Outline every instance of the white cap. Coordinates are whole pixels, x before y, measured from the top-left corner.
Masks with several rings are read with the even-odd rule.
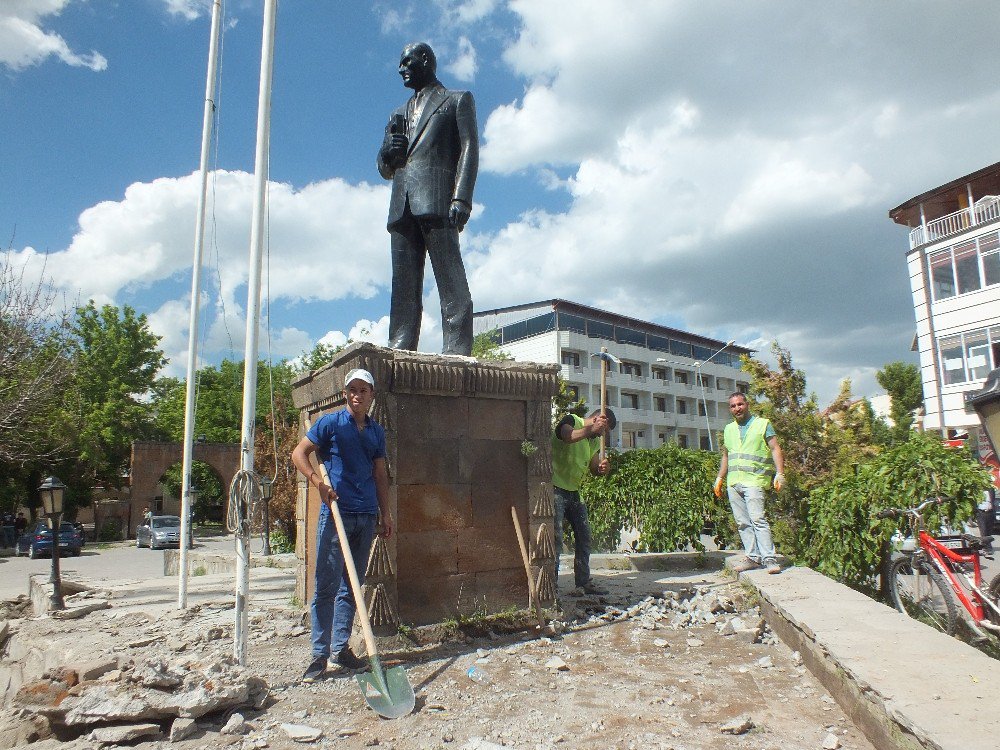
[[[375,386],[373,376],[365,369],[359,368],[349,371],[345,379],[345,388],[347,388],[352,380],[358,379],[368,383],[374,390]]]

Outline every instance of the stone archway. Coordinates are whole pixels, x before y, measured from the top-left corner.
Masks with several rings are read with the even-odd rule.
[[[183,447],[181,443],[169,442],[137,441],[132,444],[128,533],[130,537],[134,535],[134,529],[145,507],[149,505],[156,492],[159,479],[169,467],[183,460]],[[211,466],[221,480],[224,490],[229,487],[235,474],[240,469],[240,452],[238,443],[194,443],[193,460],[202,462]],[[228,496],[224,493],[224,505]]]

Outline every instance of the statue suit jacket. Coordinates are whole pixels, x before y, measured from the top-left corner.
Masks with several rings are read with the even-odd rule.
[[[427,87],[427,99],[417,123],[408,129],[408,147],[406,163],[395,171],[384,163],[380,155],[377,161],[379,173],[386,179],[392,179],[392,190],[387,225],[390,229],[403,218],[407,201],[414,217],[448,217],[452,199],[461,199],[471,207],[474,187],[478,170],[478,138],[474,98],[470,92],[448,90],[438,82]],[[402,116],[407,123],[415,100],[413,96],[406,104],[394,111],[393,116]]]

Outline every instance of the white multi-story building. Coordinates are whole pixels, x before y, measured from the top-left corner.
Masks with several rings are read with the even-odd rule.
[[[1000,162],[913,197],[888,213],[894,222],[910,227],[907,257],[916,323],[916,347],[919,352],[925,408],[924,428],[948,433],[963,430],[979,432],[979,419],[966,405],[966,396],[982,388],[986,375],[1000,364],[1000,177]]]
[[[585,401],[589,410],[600,407],[601,365],[594,355],[604,347],[622,363],[607,372],[607,404],[615,412],[619,423],[611,441],[623,448],[641,447],[652,448],[671,440],[683,446],[719,449],[719,435],[729,420],[728,397],[733,391],[747,392],[750,378],[740,369],[739,356],[753,352],[743,347],[559,299],[555,299],[474,313],[474,333],[493,331],[503,349],[517,360],[560,364],[562,376],[574,397]]]

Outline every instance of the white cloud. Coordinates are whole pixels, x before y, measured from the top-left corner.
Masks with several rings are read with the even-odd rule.
[[[944,181],[991,162],[993,124],[1000,115],[1000,98],[984,70],[1000,62],[983,24],[1000,22],[1000,5],[978,3],[973,18],[958,20],[943,7],[926,5],[904,19],[877,4],[851,3],[852,13],[777,0],[762,15],[755,6],[733,5],[724,18],[707,6],[649,0],[619,4],[581,0],[570,14],[555,0],[514,0],[509,6],[522,22],[515,42],[507,48],[503,60],[526,83],[524,96],[491,110],[484,126],[483,170],[501,175],[529,172],[550,189],[566,191],[565,210],[531,210],[494,232],[464,239],[477,310],[558,296],[726,339],[742,333],[789,347],[824,398],[832,398],[842,377],[854,378],[857,393],[873,389],[873,371],[884,362],[906,358],[914,324],[903,254],[906,236],[886,218],[886,207],[933,186],[931,163]],[[971,73],[963,50],[984,49]]]
[[[184,19],[190,21],[196,20],[201,15],[207,12],[212,3],[212,0],[163,0],[166,10],[172,15],[179,16]]]
[[[269,291],[275,299],[302,300],[331,300],[352,296],[369,297],[388,281],[384,236],[370,228],[382,226],[389,193],[387,186],[351,185],[337,178],[315,183],[298,190],[285,183],[270,182],[268,196]],[[129,186],[122,201],[105,201],[81,213],[79,230],[66,250],[50,254],[49,271],[60,288],[79,290],[83,297],[113,298],[123,289],[150,286],[189,269],[193,255],[195,211],[200,184],[197,173],[179,178],[162,178]],[[217,171],[212,175],[214,204],[207,207],[211,222],[207,230],[205,262],[209,267],[209,279],[220,278],[223,302],[231,307],[244,303],[237,291],[248,279],[249,232],[252,204],[253,175],[243,172]],[[25,260],[35,252],[29,247],[23,251]]]
[[[448,73],[460,81],[465,82],[469,82],[474,79],[478,68],[476,50],[475,48],[467,37],[461,36],[458,41],[458,48],[457,53],[452,61],[447,65],[446,69]]]
[[[64,38],[56,33],[44,29],[42,22],[46,17],[59,15],[72,0],[7,0],[0,8],[0,63],[13,71],[19,71],[42,63],[51,57],[56,57],[66,64],[76,67],[85,67],[95,71],[104,71],[107,66],[107,58],[95,51],[85,54],[74,52]]]

